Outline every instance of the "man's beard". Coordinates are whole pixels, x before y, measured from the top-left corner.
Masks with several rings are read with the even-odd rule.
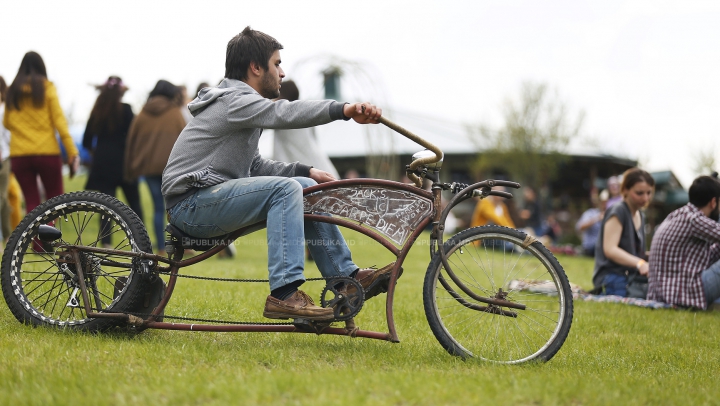
[[[266,98],[273,99],[278,98],[280,95],[279,86],[278,86],[276,78],[267,71],[263,74],[260,86],[261,88],[261,95]]]
[[[709,218],[710,218],[715,221],[720,221],[720,205],[719,205],[709,214]]]

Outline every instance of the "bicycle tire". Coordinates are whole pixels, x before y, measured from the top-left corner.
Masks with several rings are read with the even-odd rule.
[[[152,252],[151,243],[142,221],[132,209],[113,197],[102,193],[85,191],[65,194],[53,198],[38,206],[25,217],[11,235],[5,249],[0,270],[0,279],[4,298],[14,316],[22,323],[37,326],[48,326],[87,331],[103,331],[123,323],[115,319],[87,317],[82,296],[79,291],[78,275],[73,272],[74,261],[63,264],[64,258],[72,258],[70,254],[37,238],[40,225],[51,225],[62,233],[59,242],[97,247],[103,236],[110,235],[113,249],[124,251],[135,251]],[[149,285],[146,278],[139,274],[138,262],[129,257],[109,254],[94,254],[80,250],[80,257],[86,271],[85,280],[92,311],[133,311],[140,307]]]
[[[533,361],[548,361],[558,352],[568,336],[572,322],[573,306],[571,290],[565,272],[555,257],[537,240],[528,239],[526,234],[517,230],[496,226],[483,226],[462,231],[445,242],[443,248],[454,275],[464,286],[477,296],[503,298],[507,301],[527,306],[523,309],[490,305],[474,299],[454,282],[443,265],[439,251],[434,255],[426,273],[423,289],[423,298],[426,317],[435,336],[445,350],[451,354],[464,358],[473,357],[496,363],[515,364]]]

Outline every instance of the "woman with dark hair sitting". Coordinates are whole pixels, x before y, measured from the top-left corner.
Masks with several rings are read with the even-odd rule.
[[[12,169],[21,187],[26,203],[26,210],[29,212],[41,203],[40,193],[37,181],[39,177],[45,190],[45,195],[48,200],[63,193],[62,162],[60,147],[55,135],[56,130],[67,152],[71,178],[75,174],[79,164],[79,154],[69,132],[67,122],[59,102],[55,86],[48,79],[44,61],[38,53],[32,51],[25,54],[14,80],[7,90],[5,113],[2,124],[10,131],[10,154]]]
[[[88,120],[83,139],[83,146],[92,153],[93,159],[85,190],[96,190],[115,197],[117,188],[121,187],[130,207],[142,218],[138,184],[137,180],[128,182],[123,180],[124,156],[128,131],[134,116],[130,105],[121,102],[123,96],[127,89],[121,78],[116,76],[110,76],[105,83],[95,87],[100,91]],[[108,229],[108,235],[103,235],[101,241],[106,246],[110,245],[111,239],[109,234],[113,231]],[[107,228],[108,219],[101,219],[101,230]]]
[[[183,103],[181,89],[166,80],[159,80],[149,95],[148,100],[140,112],[133,121],[129,131],[127,146],[125,153],[125,181],[134,181],[143,175],[150,190],[154,206],[154,215],[153,222],[157,248],[162,256],[164,249],[164,239],[165,209],[163,197],[161,192],[162,174],[174,144],[186,124],[185,120],[180,109]]]
[[[622,200],[606,210],[595,250],[595,267],[593,277],[593,281],[596,291],[600,291],[610,295],[639,297],[644,298],[646,293],[636,292],[633,288],[629,293],[628,288],[629,281],[643,279],[646,287],[648,270],[645,233],[645,217],[642,210],[650,203],[654,191],[655,181],[649,173],[638,168],[631,168],[624,173],[621,188]]]

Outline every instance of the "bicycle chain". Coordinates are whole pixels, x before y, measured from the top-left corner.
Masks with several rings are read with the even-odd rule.
[[[249,279],[227,278],[206,277],[200,276],[181,274],[178,273],[174,276],[191,279],[208,280],[214,281],[233,282],[245,282],[250,283],[263,282],[267,283],[270,281],[267,279]],[[307,278],[306,277],[305,281],[314,281],[329,280],[341,278],[346,278],[341,276],[333,276],[331,277]],[[172,276],[171,272],[165,271],[155,271],[159,274],[170,276]]]
[[[275,323],[265,322],[228,321],[221,320],[194,318],[180,316],[162,315],[163,318],[178,320],[225,324],[246,325],[265,325],[269,326],[276,325],[293,325],[293,322],[279,322]],[[270,282],[266,279],[248,279],[226,278],[205,277],[192,275],[176,274],[177,277],[182,277],[191,279],[195,279],[228,282]],[[331,277],[307,278],[306,281],[315,281],[336,279],[345,277],[336,276]],[[152,315],[149,313],[138,313],[130,312],[130,314],[140,317],[148,317]],[[155,271],[160,274],[171,276],[172,274],[166,271]]]
[[[158,318],[166,318],[176,320],[192,321],[210,323],[228,324],[243,325],[269,325],[267,326],[276,325],[293,325],[293,322],[258,322],[236,321],[231,321],[210,319],[206,319],[186,317],[180,316],[162,315]],[[135,316],[146,318],[152,315],[151,313],[143,313],[129,312],[126,314],[131,314]]]

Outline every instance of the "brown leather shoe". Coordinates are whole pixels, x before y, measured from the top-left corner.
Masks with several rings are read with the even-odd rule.
[[[332,308],[323,308],[315,305],[313,301],[305,292],[299,290],[285,300],[280,300],[272,296],[268,296],[266,302],[263,314],[265,318],[280,319],[300,318],[310,320],[330,320],[334,318],[334,312]]]
[[[379,269],[369,268],[360,269],[356,275],[355,278],[361,285],[365,291],[365,300],[378,295],[378,294],[387,292],[391,271],[395,264],[395,261]],[[348,289],[348,294],[354,293],[355,289],[350,285]],[[402,275],[403,269],[400,267],[398,278]]]

